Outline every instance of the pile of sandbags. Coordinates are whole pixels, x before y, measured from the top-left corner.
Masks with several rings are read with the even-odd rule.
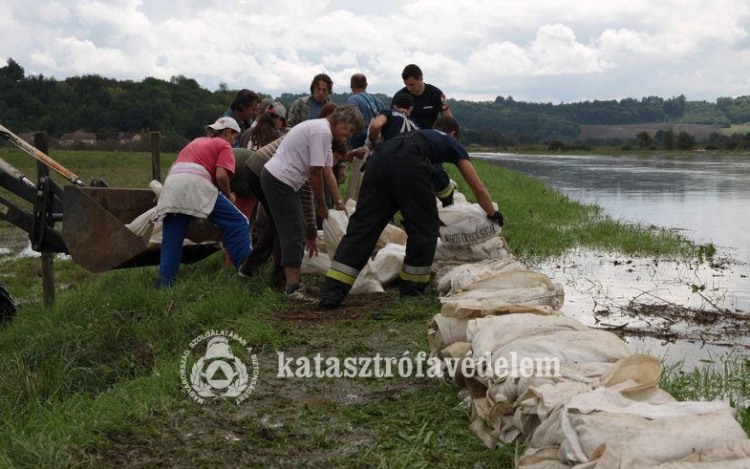
[[[373,251],[373,256],[359,274],[349,294],[355,295],[384,292],[383,287],[397,278],[401,269],[405,255],[406,234],[404,230],[392,224],[388,224],[381,234]],[[301,268],[302,273],[325,274],[329,268],[339,243],[345,234],[350,216],[356,209],[356,201],[349,199],[346,205],[346,211],[330,210],[328,218],[323,221],[323,230],[318,232],[318,256],[311,258],[307,255],[304,257]]]
[[[441,311],[429,321],[427,337],[432,356],[442,358],[454,381],[461,386],[472,411],[470,427],[491,450],[501,443],[524,442],[527,447],[517,466],[526,469],[746,468],[750,467],[750,442],[728,405],[721,402],[680,402],[658,387],[662,364],[656,356],[633,354],[625,342],[611,332],[591,329],[579,321],[564,315],[564,288],[543,274],[527,269],[512,256],[501,237],[484,238],[471,228],[472,217],[478,226],[484,224],[483,214],[460,203],[447,217],[441,209],[441,221],[462,225],[442,230],[452,236],[439,244],[434,267],[436,287],[441,294]],[[456,230],[466,230],[467,236],[456,235]],[[476,244],[457,243],[475,238]]]

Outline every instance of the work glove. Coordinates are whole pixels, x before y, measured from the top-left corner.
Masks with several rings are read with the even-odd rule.
[[[504,223],[504,218],[502,214],[498,211],[495,211],[494,214],[490,215],[487,216],[488,219],[502,227]]]

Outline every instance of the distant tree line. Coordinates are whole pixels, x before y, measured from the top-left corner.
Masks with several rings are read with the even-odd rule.
[[[204,89],[193,79],[181,75],[164,80],[149,77],[139,81],[110,79],[97,75],[87,75],[58,80],[40,75],[26,75],[22,66],[10,58],[4,67],[0,67],[0,123],[17,133],[43,131],[54,137],[77,130],[95,133],[104,145],[115,145],[117,134],[160,132],[165,150],[172,151],[181,148],[188,140],[205,133],[205,124],[213,121],[228,108],[237,91],[222,84],[215,92]],[[715,104],[704,101],[689,101],[682,95],[668,99],[652,96],[640,99],[600,100],[556,104],[515,101],[511,96],[499,96],[492,102],[448,100],[454,115],[462,124],[462,143],[496,147],[511,147],[530,144],[546,144],[567,147],[587,144],[580,141],[580,125],[617,125],[641,123],[682,123],[705,124],[723,127],[750,122],[750,96],[718,98]],[[659,135],[641,135],[628,142],[611,142],[646,148],[668,148],[674,138],[675,149],[689,144],[689,136],[671,135],[666,131]],[[718,133],[710,136],[708,144],[714,148],[750,148],[750,135],[728,136]],[[306,94],[285,93],[276,98],[288,108],[295,99]],[[333,102],[344,103],[350,93],[333,93]],[[390,96],[379,94],[386,104],[390,103]],[[348,91],[348,84],[336,86]],[[145,137],[139,145],[148,145]]]

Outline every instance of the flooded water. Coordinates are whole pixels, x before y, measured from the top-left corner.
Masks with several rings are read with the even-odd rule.
[[[504,154],[474,154],[498,165],[536,177],[575,200],[597,204],[612,218],[649,225],[678,229],[686,236],[701,244],[712,243],[719,249],[718,258],[731,258],[732,262],[718,269],[705,264],[666,261],[657,259],[632,258],[614,253],[573,252],[540,266],[539,270],[565,285],[566,300],[563,312],[595,327],[611,327],[630,331],[626,338],[634,350],[659,356],[672,363],[683,361],[689,365],[713,359],[734,349],[745,350],[750,346],[750,271],[750,155],[721,155],[702,152],[694,155],[673,157],[547,156]],[[685,307],[686,314],[674,316],[673,307]]]

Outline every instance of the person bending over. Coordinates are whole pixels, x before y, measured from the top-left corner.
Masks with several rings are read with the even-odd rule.
[[[332,143],[334,139],[347,139],[364,125],[362,116],[353,105],[340,106],[329,116],[323,119],[310,119],[294,126],[280,144],[274,156],[264,166],[260,175],[261,186],[270,210],[281,248],[281,264],[284,268],[286,283],[286,292],[291,295],[300,288],[300,267],[306,246],[311,256],[317,254],[316,238],[305,240],[305,229],[301,204],[297,193],[305,182],[309,179],[317,205],[316,215],[324,220],[329,214],[324,198],[323,187],[325,183],[331,194],[339,195],[339,190],[332,169],[333,160]],[[343,200],[337,195],[335,202],[336,208],[344,210]]]
[[[222,242],[237,270],[251,251],[248,220],[234,204],[235,196],[231,193],[230,182],[235,170],[235,157],[231,144],[240,133],[240,127],[232,117],[222,117],[207,127],[208,136],[194,139],[181,151],[168,172],[154,217],[163,221],[163,234],[160,258],[158,288],[172,287],[175,281],[182,254],[183,243],[190,221],[193,217],[206,218],[218,226],[222,233]]]
[[[434,129],[419,130],[400,134],[378,146],[377,155],[369,161],[356,210],[351,216],[346,233],[340,243],[325,279],[319,308],[336,309],[347,295],[358,275],[369,259],[381,233],[397,211],[401,211],[407,236],[406,253],[400,274],[399,291],[401,295],[413,296],[422,293],[429,282],[439,233],[439,220],[435,195],[435,164],[444,163],[455,164],[480,205],[490,219],[502,226],[504,217],[495,209],[490,195],[475,170],[464,147],[458,142],[459,126],[453,117],[442,117],[435,121]]]

